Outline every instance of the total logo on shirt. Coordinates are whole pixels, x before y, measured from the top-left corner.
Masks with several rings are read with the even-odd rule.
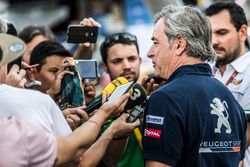
[[[156,138],[160,138],[161,136],[161,130],[152,129],[150,128],[146,128],[144,131],[144,136],[149,137]]]

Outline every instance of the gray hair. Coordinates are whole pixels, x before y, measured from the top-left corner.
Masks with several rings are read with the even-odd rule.
[[[189,6],[178,7],[171,5],[166,6],[159,12],[155,16],[155,23],[163,17],[165,26],[165,33],[168,38],[169,42],[171,47],[175,39],[180,36],[186,40],[187,44],[186,51],[188,56],[189,56],[201,59],[203,61],[213,61],[216,55],[216,54],[212,46],[212,34],[211,25],[208,19],[199,10]]]

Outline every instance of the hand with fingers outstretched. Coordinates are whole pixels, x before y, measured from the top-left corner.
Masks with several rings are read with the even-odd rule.
[[[127,102],[130,95],[131,94],[127,93],[125,94],[120,98],[112,102],[104,102],[101,107],[94,112],[94,116],[95,115],[99,113],[102,113],[104,115],[105,121],[111,116],[116,116],[121,114],[124,109],[125,106]],[[103,95],[103,98],[104,100],[105,98],[104,96],[105,96],[107,95]]]
[[[18,65],[14,64],[11,68],[9,72],[6,77],[5,82],[5,84],[10,85],[15,87],[24,88],[25,84],[26,84],[27,80],[25,76],[26,76],[26,71],[24,69],[20,69]]]

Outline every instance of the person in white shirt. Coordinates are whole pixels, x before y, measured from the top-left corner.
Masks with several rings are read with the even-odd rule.
[[[15,116],[28,122],[42,126],[46,130],[51,133],[56,134],[63,136],[68,136],[72,132],[61,111],[53,100],[47,95],[41,93],[37,91],[27,90],[13,87],[0,83],[0,94],[1,92],[0,101],[1,106],[0,111],[0,116],[8,117],[11,116]],[[6,70],[6,64],[12,61],[21,56],[24,51],[26,47],[24,43],[16,37],[5,34],[0,34],[0,39],[1,37],[0,44],[1,50],[2,56],[1,54],[0,69],[0,79],[5,74]]]
[[[0,88],[0,105],[1,107],[0,112],[0,116],[6,116],[4,117],[13,116],[26,121],[32,123],[40,125],[50,133],[65,136],[69,135],[72,131],[69,126],[61,111],[56,104],[49,95],[43,94],[37,91],[28,90],[12,87],[1,83]]]
[[[217,58],[216,63],[214,67],[214,77],[221,81],[222,83],[226,85],[240,104],[244,110],[246,114],[248,121],[250,120],[250,59],[249,44],[247,40],[248,35],[247,32],[247,20],[244,11],[240,6],[235,3],[227,2],[219,2],[213,4],[206,9],[205,12],[211,23],[213,36],[212,37],[213,48],[214,48],[217,54]],[[248,148],[245,157],[244,162],[244,166],[250,166],[250,152],[249,146]],[[247,144],[250,145],[250,123],[248,122],[247,134]]]

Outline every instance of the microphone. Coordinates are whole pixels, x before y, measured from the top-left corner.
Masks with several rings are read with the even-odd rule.
[[[132,92],[130,97],[125,107],[125,109],[133,109],[133,110],[129,115],[129,116],[126,120],[126,122],[130,123],[135,121],[136,119],[140,117],[140,116],[144,111],[144,106],[146,102],[147,98],[147,94],[145,89],[139,84],[137,83],[136,82],[132,88]]]
[[[122,77],[119,77],[117,78],[111,82],[103,89],[101,94],[95,97],[94,100],[89,103],[86,108],[85,111],[89,114],[94,111],[94,110],[99,108],[102,104],[102,96],[105,94],[112,94],[113,92],[116,88],[117,87],[124,84],[128,83],[128,80],[126,78]]]
[[[133,109],[136,105],[140,105],[144,104],[147,98],[147,94],[145,89],[144,88],[144,87],[137,83],[135,83],[131,89],[130,92],[130,96],[126,105],[125,108],[127,110]]]

